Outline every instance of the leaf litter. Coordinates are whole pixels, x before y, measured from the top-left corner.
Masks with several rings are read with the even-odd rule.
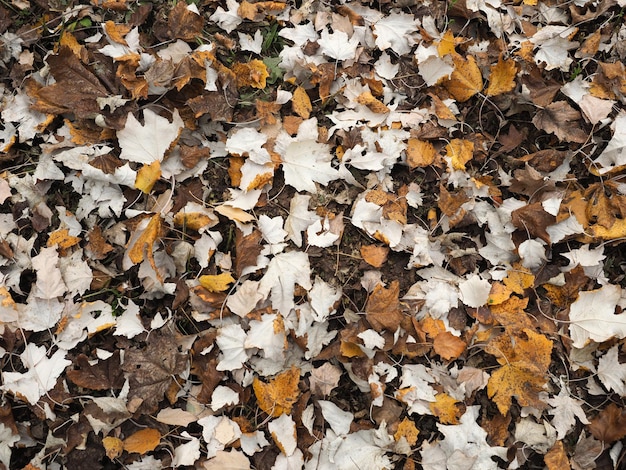
[[[294,2],[76,2],[63,3],[16,1],[0,4],[0,67],[7,72],[0,88],[0,356],[2,360],[0,466],[7,468],[326,468],[359,469],[618,468],[623,465],[626,380],[624,346],[626,195],[624,180],[624,7],[623,0],[558,4],[551,2]]]

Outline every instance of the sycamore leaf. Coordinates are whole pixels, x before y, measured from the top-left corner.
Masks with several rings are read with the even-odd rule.
[[[444,393],[440,393],[436,395],[436,401],[429,404],[430,409],[435,416],[437,416],[442,424],[458,424],[458,420],[459,416],[462,412],[459,402],[452,397]]]
[[[410,50],[413,43],[412,33],[417,31],[415,20],[413,16],[402,12],[392,12],[376,22],[373,28],[376,40],[376,46],[381,50],[391,49],[396,54],[400,55],[407,54]]]
[[[491,67],[489,79],[489,85],[484,93],[488,96],[496,96],[513,90],[516,86],[515,79],[518,68],[516,62],[512,59],[503,60],[502,55],[499,59],[497,64]]]
[[[608,340],[613,337],[621,339],[626,337],[626,312],[615,316],[615,308],[621,297],[622,290],[619,286],[608,284],[599,289],[591,291],[580,292],[577,300],[571,304],[569,317],[570,321],[569,329],[573,347],[582,348],[590,341],[600,343]]]
[[[144,119],[143,125],[129,112],[125,127],[116,133],[121,149],[120,158],[134,162],[148,164],[158,161],[162,161],[166,152],[178,137],[184,125],[177,110],[174,111],[172,122],[149,109],[145,109],[143,113]]]
[[[538,111],[531,122],[539,129],[555,134],[560,141],[569,141],[577,143],[583,143],[587,141],[589,135],[582,128],[580,120],[581,116],[579,112],[572,107],[565,101],[558,101],[550,104]]]
[[[557,396],[548,399],[547,403],[554,408],[548,410],[549,414],[554,416],[552,424],[557,431],[557,439],[563,439],[569,431],[573,429],[577,418],[584,424],[590,424],[582,407],[583,401],[574,398],[570,395],[566,385],[562,383],[562,388]]]
[[[333,59],[342,61],[345,60],[354,59],[356,55],[356,49],[359,43],[359,40],[356,34],[349,39],[347,34],[342,31],[337,31],[330,34],[327,29],[322,29],[321,38],[317,41],[320,46],[320,52]]]
[[[278,417],[282,415],[291,413],[292,408],[298,399],[300,393],[298,388],[298,384],[300,379],[300,369],[293,367],[291,369],[279,374],[267,383],[255,378],[253,382],[253,389],[259,406],[264,412],[273,417]]]

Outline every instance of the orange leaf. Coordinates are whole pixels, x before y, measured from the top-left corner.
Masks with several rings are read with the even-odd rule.
[[[238,88],[249,86],[253,88],[262,89],[266,88],[266,79],[270,76],[266,66],[262,60],[255,59],[247,63],[235,63],[232,67],[232,72],[236,74]]]
[[[511,270],[507,273],[507,277],[503,281],[503,283],[516,294],[523,295],[525,290],[532,287],[535,281],[535,276],[528,270],[518,263],[513,265]]]
[[[299,86],[296,89],[293,94],[292,101],[292,108],[294,112],[304,119],[308,119],[310,115],[312,109],[312,105],[309,97],[307,93],[303,88]]]
[[[160,162],[157,160],[149,164],[144,165],[138,170],[136,179],[135,183],[135,187],[141,191],[146,194],[150,193],[153,187],[156,182],[160,178],[161,174]]]
[[[491,306],[490,310],[495,320],[501,325],[510,330],[522,330],[526,328],[532,328],[533,326],[532,322],[529,316],[525,311],[529,300],[527,297],[521,298],[514,296],[499,304]]]
[[[410,446],[414,446],[416,444],[419,431],[416,427],[413,421],[405,417],[399,424],[397,430],[394,435],[394,438],[396,442],[400,440],[403,436],[407,442]]]
[[[374,267],[379,268],[386,262],[389,251],[389,247],[383,247],[375,245],[364,245],[360,247],[360,253],[364,261]]]
[[[455,53],[455,40],[452,32],[449,28],[441,38],[437,46],[437,50],[439,57],[443,57],[448,54]]]
[[[454,425],[458,424],[459,415],[462,414],[459,404],[454,398],[444,393],[440,393],[435,396],[436,401],[429,404],[429,407],[432,413],[439,418],[439,421],[443,424],[447,424]]]
[[[160,235],[162,227],[162,220],[160,214],[153,215],[145,228],[132,236],[129,242],[128,256],[134,265],[143,261],[147,257],[154,270],[158,273],[158,270],[154,261],[153,252],[153,247],[154,243]]]
[[[557,441],[553,446],[544,456],[544,461],[546,465],[548,470],[569,470],[571,467],[569,460],[565,452],[564,447],[562,441]]]
[[[465,60],[461,55],[454,53],[452,56],[455,68],[449,79],[443,83],[444,87],[448,90],[457,101],[464,102],[482,90],[483,86],[482,76],[475,59],[471,55]]]
[[[407,142],[407,147],[406,151],[407,159],[407,163],[410,169],[413,169],[417,167],[424,168],[434,163],[436,154],[436,151],[433,145],[429,142],[413,138],[409,138]]]
[[[298,386],[300,378],[300,369],[292,366],[290,370],[284,372],[271,379],[269,383],[265,383],[255,377],[253,383],[253,387],[260,409],[272,417],[278,417],[283,414],[288,414],[290,413],[300,394]]]
[[[506,301],[512,294],[512,290],[503,284],[499,282],[494,282],[491,286],[490,294],[487,301],[487,305],[497,305],[502,303]]]
[[[445,331],[436,336],[433,343],[433,348],[436,354],[438,354],[442,359],[449,360],[457,359],[465,350],[467,345],[463,340],[449,332]]]
[[[485,93],[488,96],[496,96],[511,91],[515,88],[515,78],[518,70],[517,65],[513,59],[504,60],[500,56],[498,63],[490,68],[489,85]]]
[[[447,156],[451,158],[453,170],[465,170],[465,164],[473,158],[474,143],[468,140],[460,139],[452,139],[448,145],[445,146]]]
[[[545,378],[537,374],[537,371],[511,365],[507,365],[502,367],[492,374],[488,382],[487,390],[489,398],[493,399],[502,415],[507,414],[510,408],[512,402],[512,398],[515,397],[521,406],[532,406],[538,408],[542,408],[543,403],[539,398],[539,393],[546,381]]]
[[[160,443],[161,435],[158,429],[146,428],[134,433],[123,441],[123,446],[124,450],[130,453],[138,453],[142,455],[155,449]]]
[[[204,213],[200,212],[186,212],[182,210],[174,216],[173,221],[176,227],[178,227],[197,231],[206,226],[214,223],[216,220],[208,215]]]

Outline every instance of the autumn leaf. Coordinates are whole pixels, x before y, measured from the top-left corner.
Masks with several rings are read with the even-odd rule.
[[[157,182],[161,175],[161,168],[160,163],[158,160],[148,164],[146,164],[141,167],[137,173],[137,177],[135,183],[135,187],[141,191],[147,194],[151,192],[154,185]]]
[[[405,417],[399,424],[396,433],[394,434],[394,438],[397,443],[401,438],[405,438],[407,442],[410,446],[414,446],[416,444],[419,433],[419,431],[413,421]]]
[[[603,442],[609,444],[621,439],[626,436],[626,411],[622,408],[618,407],[615,403],[610,403],[606,408],[602,409],[598,415],[592,420],[589,429],[593,436]]]
[[[485,92],[486,96],[495,96],[512,91],[516,87],[515,79],[518,69],[516,62],[512,59],[503,59],[501,55],[497,64],[491,67],[489,79],[489,84]]]
[[[292,101],[292,107],[294,112],[299,116],[304,119],[308,119],[309,118],[312,107],[310,99],[306,91],[301,87],[297,87],[293,94]]]
[[[433,348],[436,354],[438,354],[442,359],[449,360],[455,360],[465,351],[467,344],[460,338],[447,331],[445,331],[435,336],[433,344]]]
[[[458,424],[458,418],[462,415],[464,411],[461,403],[460,403],[452,397],[444,393],[440,393],[436,395],[436,401],[429,404],[430,409],[433,414],[438,417],[440,422],[443,424],[452,424],[450,425]]]
[[[407,142],[407,147],[406,151],[407,157],[407,163],[411,169],[426,167],[434,163],[436,155],[436,151],[433,145],[429,142],[418,139],[410,138]]]
[[[559,470],[571,468],[570,463],[564,448],[563,442],[559,440],[552,447],[544,456],[544,462],[546,465],[548,470]]]
[[[123,440],[123,449],[130,453],[138,453],[142,455],[155,449],[159,445],[161,438],[161,433],[156,429],[150,428],[146,428],[138,431]]]
[[[232,65],[232,72],[236,75],[237,81],[237,87],[239,88],[248,86],[253,88],[262,89],[266,88],[266,81],[270,75],[264,62],[258,59],[254,59],[247,63],[242,63],[238,62]]]
[[[581,117],[580,113],[573,108],[565,101],[557,101],[548,105],[544,108],[538,111],[532,121],[537,128],[556,135],[560,141],[569,141],[577,143],[583,143],[587,141],[588,135],[582,128]]]
[[[273,417],[278,417],[282,415],[291,413],[292,408],[298,399],[300,393],[298,388],[298,384],[300,379],[300,369],[294,367],[276,376],[267,383],[263,382],[256,377],[253,382],[253,388],[259,406],[264,412]]]
[[[477,93],[481,92],[483,88],[482,76],[475,59],[471,55],[465,58],[456,53],[452,53],[452,59],[455,67],[449,79],[444,81],[443,85],[452,95],[458,102],[464,102],[468,100]]]
[[[222,292],[228,289],[229,285],[236,281],[235,280],[230,273],[222,273],[218,275],[203,275],[198,279],[200,283],[203,287],[211,292]]]
[[[458,170],[465,170],[465,164],[473,158],[474,146],[473,142],[461,139],[452,139],[448,145],[446,145],[446,153],[451,159],[453,169]]]
[[[370,324],[376,331],[380,332],[385,330],[390,331],[396,331],[403,319],[398,298],[399,292],[399,282],[395,279],[387,289],[381,284],[376,285],[368,300],[365,309],[367,319]]]
[[[362,245],[360,248],[360,252],[363,259],[366,262],[370,265],[377,268],[381,267],[385,262],[387,258],[389,251],[388,247],[373,245]]]

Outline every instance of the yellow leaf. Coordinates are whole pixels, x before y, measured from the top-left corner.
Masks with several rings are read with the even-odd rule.
[[[414,446],[416,444],[419,431],[416,427],[413,421],[405,417],[399,424],[397,430],[394,435],[394,438],[397,443],[403,436],[407,442],[410,446]]]
[[[460,139],[452,139],[449,144],[445,147],[447,156],[451,158],[453,170],[465,170],[465,164],[473,158],[474,145],[471,141]]]
[[[458,418],[461,413],[461,410],[457,401],[450,396],[444,393],[440,393],[435,396],[436,401],[429,404],[429,407],[432,413],[439,418],[439,421],[443,424],[447,424],[454,425],[458,424]]]
[[[439,57],[443,57],[448,54],[455,53],[455,40],[452,32],[449,28],[444,34],[441,39],[437,46],[437,50]]]
[[[407,163],[410,169],[427,167],[435,162],[436,151],[432,143],[414,138],[409,138],[407,142],[407,147],[406,151],[407,159]]]
[[[272,417],[278,417],[283,414],[288,414],[290,413],[300,394],[298,386],[300,378],[300,369],[292,366],[290,370],[284,372],[271,379],[269,383],[265,383],[255,377],[253,383],[253,387],[259,407],[266,413]]]
[[[235,63],[232,67],[232,72],[237,76],[237,87],[239,88],[249,86],[253,88],[262,89],[266,88],[266,79],[270,76],[266,66],[262,60],[255,59],[247,63]]]
[[[523,295],[525,290],[532,287],[535,281],[535,276],[528,270],[519,263],[515,263],[507,274],[507,277],[503,281],[504,285],[519,295]]]
[[[203,275],[199,277],[199,281],[202,286],[211,292],[222,292],[228,289],[228,286],[234,282],[235,280],[230,273],[222,273],[218,275]]]
[[[158,160],[149,164],[145,164],[138,170],[136,179],[135,184],[135,188],[140,190],[146,194],[150,193],[153,187],[156,182],[160,178],[161,174],[160,162]]]
[[[123,441],[123,446],[124,450],[130,453],[138,453],[142,455],[155,449],[160,444],[161,434],[157,429],[146,428],[134,433]]]
[[[308,119],[310,115],[312,109],[312,105],[309,97],[307,93],[303,88],[299,86],[296,89],[293,94],[292,101],[292,108],[294,112],[304,119]]]
[[[503,283],[498,282],[494,282],[491,286],[491,290],[487,301],[487,305],[498,305],[506,301],[510,297],[513,292],[510,288],[506,287]]]
[[[542,389],[546,381],[544,377],[538,374],[536,370],[529,369],[512,365],[505,365],[493,373],[488,382],[487,389],[488,395],[494,402],[502,415],[506,415],[510,408],[512,402],[512,398],[515,397],[520,406],[533,406],[537,408],[541,408],[543,403],[539,398],[539,393]]]
[[[132,237],[129,246],[128,255],[130,260],[135,264],[142,262],[146,256],[147,256],[156,272],[156,267],[154,264],[153,253],[153,244],[160,235],[162,220],[160,214],[155,214],[151,217],[147,226],[136,237]]]
[[[510,59],[504,60],[500,56],[498,63],[490,68],[489,85],[486,91],[486,96],[496,96],[513,90],[516,87],[515,80],[518,68],[514,60]]]
[[[228,205],[223,204],[218,206],[214,210],[218,213],[232,220],[237,221],[243,223],[247,223],[252,221],[256,218],[252,215],[239,208]]]
[[[466,60],[460,55],[455,53],[452,56],[455,68],[448,80],[444,81],[443,85],[452,95],[458,102],[465,102],[477,93],[482,92],[483,85],[482,76],[475,59],[470,55]]]
[[[102,443],[105,449],[106,454],[108,458],[112,460],[115,459],[121,455],[123,451],[123,443],[118,437],[107,436],[102,439]]]

